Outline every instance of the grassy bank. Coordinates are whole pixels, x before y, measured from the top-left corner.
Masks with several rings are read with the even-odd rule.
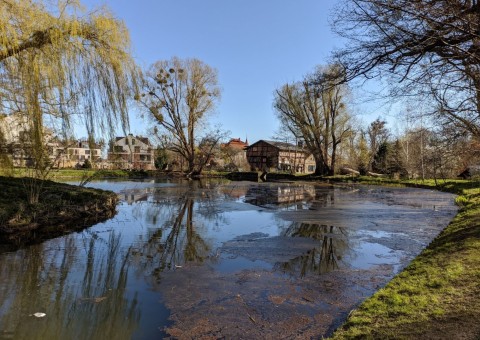
[[[168,172],[157,170],[147,170],[149,171],[137,170],[130,171],[124,170],[112,170],[102,169],[98,170],[92,169],[56,169],[49,172],[47,178],[51,180],[77,180],[81,181],[85,179],[98,179],[121,178],[144,178],[148,177],[150,178],[170,176],[173,177],[185,177],[185,174],[181,172]],[[14,168],[7,171],[0,171],[0,176],[19,177],[32,177],[33,173],[31,169],[19,168]],[[210,171],[203,171],[201,178],[222,178],[227,176],[230,172]]]
[[[350,314],[345,324],[334,333],[333,339],[456,339],[480,339],[480,187],[476,181],[457,181],[435,182],[404,182],[400,184],[412,186],[430,187],[459,194],[456,200],[461,210],[449,225],[407,268]]]
[[[48,172],[47,178],[51,180],[64,180],[62,179],[80,180],[93,177],[98,178],[127,178],[132,175],[130,172],[123,170],[105,170],[83,169],[56,169]],[[21,168],[14,168],[9,171],[7,175],[10,177],[32,177],[33,173],[31,169]]]
[[[69,185],[50,181],[41,181],[29,178],[0,177],[0,242],[5,243],[21,244],[39,241],[44,238],[52,237],[67,233],[74,230],[80,230],[92,224],[111,217],[115,214],[116,204],[118,199],[116,194],[106,191]],[[38,192],[38,202],[33,203],[32,197]]]

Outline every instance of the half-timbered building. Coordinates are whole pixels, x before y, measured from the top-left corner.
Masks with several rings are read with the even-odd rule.
[[[289,143],[264,140],[260,140],[246,148],[246,152],[247,160],[252,170],[269,171],[269,172],[280,171],[288,171],[294,173],[315,173],[315,160],[313,156],[310,152],[302,147],[294,145]]]

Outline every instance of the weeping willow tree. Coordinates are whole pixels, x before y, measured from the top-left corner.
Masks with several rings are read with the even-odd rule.
[[[116,19],[104,8],[88,14],[84,12],[78,0],[59,0],[55,5],[39,0],[0,0],[0,95],[1,111],[6,114],[19,114],[26,118],[29,124],[29,133],[31,150],[37,177],[47,166],[48,157],[45,142],[45,127],[47,121],[55,123],[57,135],[61,133],[65,137],[71,134],[73,123],[79,120],[84,123],[91,142],[100,134],[112,136],[118,123],[126,130],[128,126],[127,102],[136,85],[136,67],[130,54],[129,34],[123,22]]]

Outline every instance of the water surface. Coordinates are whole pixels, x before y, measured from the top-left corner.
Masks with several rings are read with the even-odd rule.
[[[157,339],[163,337],[188,338],[202,336],[236,338],[314,336],[327,335],[344,320],[349,311],[385,284],[414,258],[448,223],[456,212],[452,195],[433,191],[407,188],[315,185],[308,183],[259,183],[212,181],[100,181],[89,184],[94,187],[116,191],[121,199],[116,217],[82,231],[12,252],[0,253],[0,339]],[[32,315],[38,312],[47,314],[40,319]]]

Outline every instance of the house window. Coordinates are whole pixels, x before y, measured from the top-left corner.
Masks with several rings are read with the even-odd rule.
[[[85,150],[85,154],[89,155],[90,154],[90,150]]]
[[[135,154],[136,153],[140,153],[140,146],[135,146],[134,149]]]
[[[123,152],[123,147],[121,146],[114,146],[114,152]]]
[[[308,168],[309,173],[310,172],[314,172],[315,170],[315,166],[313,165],[309,165]]]
[[[132,145],[135,145],[135,139],[132,139]]]

